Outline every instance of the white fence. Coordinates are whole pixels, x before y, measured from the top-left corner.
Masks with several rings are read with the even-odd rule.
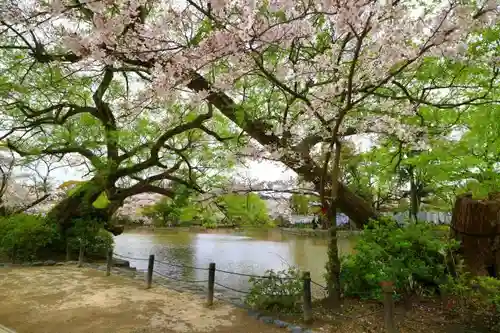
[[[417,214],[417,219],[420,221],[424,221],[431,222],[437,224],[450,224],[452,215],[450,212],[434,212],[422,211]],[[401,213],[392,214],[390,213],[386,215],[391,215],[397,222],[402,222],[409,218],[408,212],[403,212]]]

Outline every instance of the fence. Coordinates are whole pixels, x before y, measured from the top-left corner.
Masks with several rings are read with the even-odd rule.
[[[123,259],[141,261],[148,261],[148,267],[146,272],[145,283],[146,288],[152,288],[154,274],[170,280],[179,281],[190,283],[207,283],[206,303],[209,306],[213,305],[215,296],[215,286],[242,294],[248,294],[249,292],[233,288],[216,280],[216,272],[258,279],[269,279],[271,276],[266,276],[249,274],[217,269],[216,263],[211,263],[206,267],[197,267],[156,260],[154,254],[150,254],[148,258],[134,258],[114,253],[110,249],[107,254],[106,276],[110,276],[113,263],[113,256]],[[303,272],[302,277],[302,314],[304,322],[309,323],[313,322],[313,313],[312,290],[313,285],[325,290],[328,288],[312,280],[309,272]],[[394,303],[393,298],[394,290],[392,282],[385,282],[381,284],[384,295],[384,321],[387,333],[396,333],[394,314]],[[161,273],[155,268],[155,264],[205,271],[207,278],[202,280],[191,280],[181,279]],[[288,277],[284,277],[280,279],[293,279]]]

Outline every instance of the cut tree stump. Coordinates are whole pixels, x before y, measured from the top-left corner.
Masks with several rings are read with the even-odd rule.
[[[472,194],[468,193],[457,197],[453,211],[451,225],[451,236],[456,239],[461,243],[459,252],[463,257],[469,271],[474,274],[481,275],[499,276],[500,260],[500,193],[491,193],[488,199],[484,200],[477,200],[472,198]]]

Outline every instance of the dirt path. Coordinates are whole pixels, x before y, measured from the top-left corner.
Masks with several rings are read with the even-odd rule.
[[[103,272],[90,269],[62,266],[48,267],[0,268],[0,323],[21,333],[162,333],[180,333],[184,332],[201,333],[209,332],[228,333],[282,333],[287,331],[267,325],[247,316],[245,311],[220,303],[209,309],[198,296],[169,290],[163,287],[155,287],[149,290],[144,289],[140,282],[118,276],[105,277]]]

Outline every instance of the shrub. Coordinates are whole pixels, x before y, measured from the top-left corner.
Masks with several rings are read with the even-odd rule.
[[[289,269],[280,271],[268,270],[265,274],[266,278],[250,278],[250,282],[252,286],[249,293],[244,301],[251,307],[257,309],[284,312],[295,312],[300,310],[300,306],[302,299],[302,294],[303,285],[299,270],[291,267]]]
[[[447,261],[451,252],[458,247],[458,242],[437,237],[431,224],[425,223],[410,223],[400,226],[394,221],[386,218],[382,221],[372,221],[360,235],[354,249],[354,254],[348,255],[342,259],[341,280],[345,296],[359,296],[363,298],[381,298],[379,283],[385,280],[389,280],[394,282],[398,295],[409,293],[429,293],[447,278]]]
[[[215,229],[219,226],[218,225],[216,222],[212,221],[202,222],[202,227],[203,227],[207,229]]]
[[[85,220],[76,220],[73,227],[69,231],[69,236],[68,240],[70,251],[74,253],[79,252],[80,244],[82,241],[85,246],[85,252],[86,256],[91,257],[103,258],[106,256],[107,250],[113,246],[114,241],[112,235],[103,228],[103,224],[97,221]]]
[[[19,214],[0,218],[0,252],[7,256],[13,260],[32,260],[36,258],[40,250],[46,247],[58,239],[59,235],[57,225],[51,221],[39,215]]]
[[[492,332],[500,333],[500,318],[498,314],[500,310],[500,280],[490,277],[481,276],[479,277],[472,277],[468,274],[461,274],[458,279],[450,278],[444,283],[440,287],[447,297],[447,307],[449,311],[459,317],[465,322],[472,323],[477,322],[486,327]]]

